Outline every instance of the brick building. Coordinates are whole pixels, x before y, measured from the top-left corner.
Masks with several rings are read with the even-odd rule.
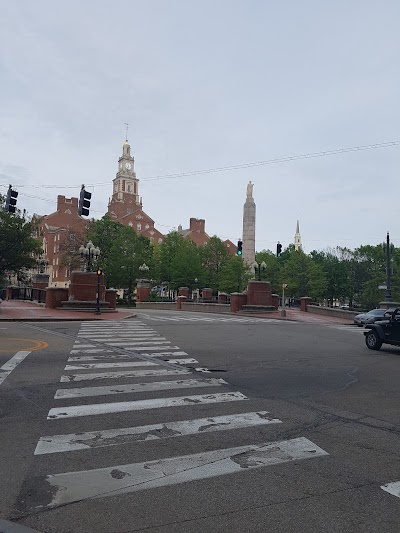
[[[123,146],[122,154],[118,161],[118,171],[113,181],[113,193],[108,205],[108,214],[112,220],[118,221],[122,224],[133,227],[137,234],[147,237],[153,242],[161,243],[164,237],[154,226],[154,221],[143,211],[142,200],[139,196],[139,181],[134,170],[134,158],[130,152],[130,146],[127,139]]]
[[[59,195],[57,199],[57,211],[37,219],[38,223],[36,235],[43,245],[43,258],[48,261],[47,273],[50,275],[49,286],[69,286],[71,269],[79,268],[79,260],[76,253],[80,245],[84,244],[86,220],[77,214],[78,206],[78,198],[69,198]],[[108,215],[113,220],[132,227],[138,235],[142,235],[153,242],[162,243],[165,236],[155,228],[153,219],[143,211],[142,200],[139,194],[139,182],[134,169],[134,159],[127,139],[122,147],[122,154],[118,161],[118,170],[113,181],[113,192],[108,204]],[[178,232],[200,246],[205,244],[210,238],[205,231],[205,219],[190,218],[190,227],[185,230],[179,225]],[[237,247],[228,239],[223,242],[233,256],[237,253]]]
[[[76,251],[83,242],[86,221],[77,214],[78,206],[78,198],[68,198],[58,194],[57,201],[57,210],[51,214],[40,217],[35,216],[37,223],[36,236],[42,244],[43,250],[43,259],[47,260],[48,266],[46,270],[49,275],[49,285],[61,287],[68,286],[70,279],[70,270],[80,266],[70,262],[73,255],[71,252]]]

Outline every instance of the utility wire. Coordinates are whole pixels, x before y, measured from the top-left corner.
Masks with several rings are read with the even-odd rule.
[[[199,175],[251,168],[300,160],[324,157],[338,155],[352,152],[356,152],[398,146],[400,145],[400,141],[395,141],[350,147],[311,153],[295,155],[256,162],[252,162],[228,166],[205,169],[186,172],[146,177],[140,179],[140,181],[149,181],[169,179],[174,179]],[[15,187],[43,188],[60,189],[76,188],[78,185],[15,185]],[[87,187],[104,186],[110,186],[110,181],[102,182],[87,184]]]

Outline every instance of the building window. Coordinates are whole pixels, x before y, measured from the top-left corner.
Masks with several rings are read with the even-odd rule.
[[[150,224],[146,224],[145,227],[145,229],[149,229],[150,226],[148,225]]]
[[[125,180],[122,180],[122,190],[124,193],[125,189]]]
[[[141,229],[141,223],[138,223],[137,226],[137,230],[140,231]]]
[[[131,192],[131,184],[128,183],[127,186],[127,192]]]
[[[158,241],[159,244],[163,243],[162,242],[162,238],[159,238]]]
[[[128,226],[133,227],[133,223],[131,222],[129,222]]]

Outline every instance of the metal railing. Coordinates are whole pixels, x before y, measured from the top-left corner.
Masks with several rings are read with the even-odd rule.
[[[4,300],[8,297],[13,300],[23,300],[36,301],[39,303],[44,303],[46,298],[46,293],[45,289],[41,289],[29,287],[10,287],[7,289],[2,289],[0,294],[0,298]]]

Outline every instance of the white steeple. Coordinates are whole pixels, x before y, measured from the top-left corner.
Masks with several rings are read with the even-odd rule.
[[[297,219],[296,232],[294,238],[294,244],[295,250],[302,250],[301,237],[299,229],[299,222]]]

